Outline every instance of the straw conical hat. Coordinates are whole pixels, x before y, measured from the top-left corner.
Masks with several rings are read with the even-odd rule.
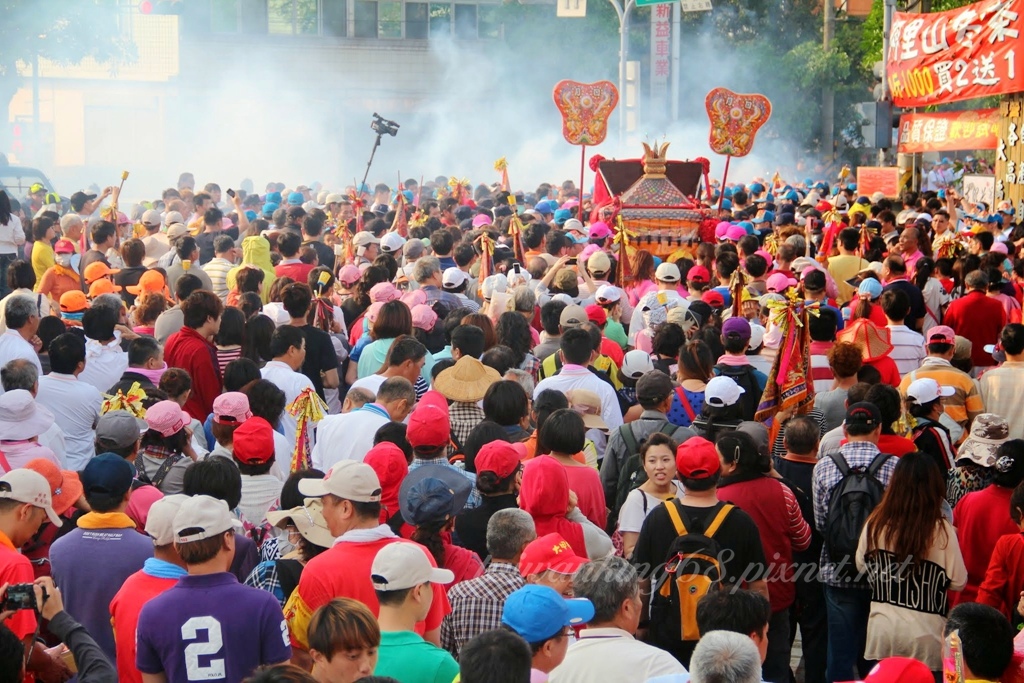
[[[448,399],[457,402],[476,402],[482,400],[487,390],[492,384],[501,380],[500,376],[497,371],[490,367],[484,365],[478,360],[469,356],[462,356],[455,365],[439,373],[434,382],[434,388]]]

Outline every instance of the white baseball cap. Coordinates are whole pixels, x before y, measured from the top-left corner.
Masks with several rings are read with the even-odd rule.
[[[679,282],[681,278],[680,270],[674,263],[664,262],[657,267],[655,274],[655,279],[659,281],[668,282]]]
[[[414,542],[398,541],[386,545],[378,551],[371,566],[371,580],[375,589],[383,591],[395,591],[411,588],[428,582],[442,584],[452,583],[455,577],[453,571],[434,567],[423,548]]]
[[[57,527],[62,526],[62,520],[53,509],[50,485],[45,477],[34,470],[19,468],[11,471],[0,478],[0,499],[8,499],[27,504],[44,509],[50,522]]]
[[[930,403],[942,397],[949,397],[955,395],[955,390],[953,387],[940,385],[935,379],[929,378],[921,378],[912,382],[907,388],[906,392],[907,398],[911,398],[919,405]]]
[[[732,379],[725,376],[716,376],[707,383],[705,390],[705,403],[713,407],[725,407],[733,405],[737,402],[745,390]]]
[[[307,497],[320,497],[330,494],[342,499],[357,502],[380,502],[382,490],[379,479],[373,468],[364,463],[351,460],[343,460],[334,465],[327,473],[323,479],[301,479],[298,484],[299,493]]]
[[[373,235],[373,233],[365,230],[357,232],[352,241],[352,244],[357,247],[364,247],[373,244],[380,244],[381,240]]]
[[[602,285],[596,290],[595,299],[600,303],[609,303],[619,301],[621,298],[623,293],[621,289],[613,285]]]
[[[183,503],[191,498],[183,494],[172,494],[161,498],[154,502],[148,512],[144,531],[153,539],[154,546],[165,546],[173,543],[176,538],[174,527],[174,520]]]
[[[630,379],[638,379],[646,373],[655,369],[651,357],[647,352],[640,350],[633,350],[628,352],[624,356],[621,371],[624,376]]]
[[[173,531],[175,541],[179,543],[187,543],[215,537],[234,528],[234,519],[225,501],[206,495],[195,495],[182,502],[173,520]],[[187,530],[197,530],[187,535],[182,534]]]
[[[396,232],[388,232],[380,239],[380,246],[381,250],[390,253],[400,252],[403,248],[407,240],[398,233]]]
[[[459,287],[468,279],[468,275],[463,271],[457,267],[449,267],[443,271],[442,278],[442,286],[446,289]]]

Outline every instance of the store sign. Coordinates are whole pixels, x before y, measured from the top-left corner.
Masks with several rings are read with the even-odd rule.
[[[898,143],[898,153],[914,153],[948,151],[997,149],[999,141],[999,115],[997,109],[933,113],[911,113],[903,114],[900,119]]]
[[[652,89],[656,95],[660,90],[667,90],[670,75],[671,39],[672,26],[671,21],[672,8],[670,4],[659,4],[652,7],[651,12],[651,79]]]
[[[1020,33],[1024,0],[985,0],[955,10],[925,14],[895,12],[890,37],[890,48],[886,56],[888,81],[894,104],[903,107],[917,107],[1015,92],[1024,91],[1024,42]]]

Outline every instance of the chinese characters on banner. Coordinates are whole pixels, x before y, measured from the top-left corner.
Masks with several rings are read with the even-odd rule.
[[[1024,45],[1021,34],[1021,14],[1024,9],[1024,0],[984,0],[955,10],[925,14],[895,12],[890,37],[890,48],[886,56],[888,80],[894,103],[898,106],[910,108],[1020,91],[1024,90]]]
[[[659,4],[651,7],[651,95],[653,100],[658,100],[667,96],[670,72],[671,42],[671,22],[672,4]]]
[[[1000,128],[996,148],[995,181],[995,197],[997,201],[1005,199],[1010,200],[1016,207],[1024,197],[1024,135],[1024,95],[1017,93],[1003,99],[1000,105]]]
[[[999,137],[999,115],[997,109],[932,113],[906,113],[900,117],[898,153],[910,153],[967,150],[997,149]]]

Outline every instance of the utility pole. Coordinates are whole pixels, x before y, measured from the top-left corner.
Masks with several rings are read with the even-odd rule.
[[[890,46],[890,36],[896,0],[884,0],[883,31],[883,38],[881,68],[881,77],[882,95],[881,102],[891,102],[891,95],[888,82],[887,62]],[[878,166],[885,166],[885,153],[884,148],[880,148],[878,154]],[[891,122],[892,110],[890,107],[890,120],[886,122],[886,128],[891,139]],[[876,127],[882,123],[876,120]]]
[[[619,0],[609,0],[616,12],[619,22],[620,45],[619,58],[619,78],[618,85],[620,102],[618,107],[619,111],[619,143],[624,143],[626,135],[627,116],[626,111],[626,67],[628,47],[628,36],[629,16],[630,12],[635,5],[635,0],[626,0],[624,4]]]
[[[832,161],[834,157],[834,91],[827,81],[822,90],[821,153],[826,162]],[[830,53],[834,39],[835,25],[835,0],[823,0],[823,14],[824,18],[823,35],[823,47],[826,54]]]

